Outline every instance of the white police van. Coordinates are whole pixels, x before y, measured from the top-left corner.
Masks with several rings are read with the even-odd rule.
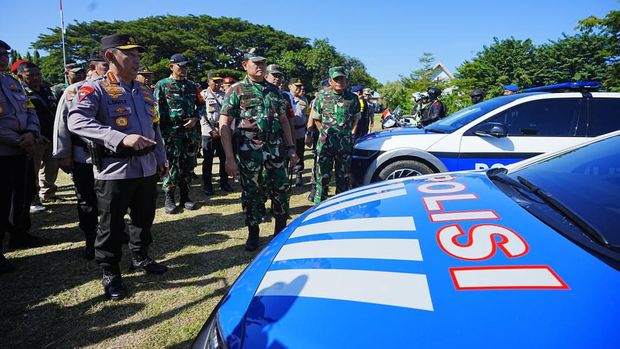
[[[360,139],[354,147],[352,165],[353,182],[356,186],[384,180],[439,172],[500,167],[540,154],[561,149],[581,143],[590,138],[620,129],[620,93],[595,92],[602,86],[596,82],[572,82],[527,89],[519,94],[497,97],[466,108],[423,128],[402,128],[373,133]]]

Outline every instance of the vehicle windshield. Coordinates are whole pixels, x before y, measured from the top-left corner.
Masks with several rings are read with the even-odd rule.
[[[610,245],[620,246],[620,229],[616,226],[620,220],[620,135],[599,141],[532,165],[511,172],[507,175],[516,180],[523,178],[535,185],[573,212],[604,236]]]
[[[516,95],[501,96],[467,107],[456,112],[425,127],[426,130],[438,133],[451,133],[471,122],[483,115],[515,100],[523,97],[527,94],[514,94]],[[532,95],[535,93],[530,93],[526,95]]]

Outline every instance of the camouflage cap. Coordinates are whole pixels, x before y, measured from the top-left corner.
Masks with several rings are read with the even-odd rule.
[[[332,79],[336,78],[337,77],[342,76],[346,77],[346,75],[344,67],[340,66],[334,66],[336,67],[331,67],[328,72],[329,77]]]
[[[267,66],[266,71],[269,74],[277,74],[284,75],[283,71],[279,65],[275,64],[271,64]]]
[[[254,62],[264,61],[265,59],[262,55],[257,48],[251,48],[244,52],[243,58],[243,62],[244,61],[250,60]]]

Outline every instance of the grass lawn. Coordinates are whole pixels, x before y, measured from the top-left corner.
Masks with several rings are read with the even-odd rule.
[[[58,201],[47,204],[47,211],[32,215],[32,234],[51,240],[51,245],[39,248],[4,253],[18,269],[15,273],[0,275],[0,348],[140,348],[189,347],[214,307],[257,252],[247,253],[243,248],[247,234],[240,203],[240,184],[233,183],[236,192],[228,193],[217,190],[214,196],[206,197],[202,192],[202,180],[192,182],[191,197],[200,205],[200,209],[167,216],[163,210],[163,194],[159,194],[157,211],[152,232],[154,241],[150,248],[150,256],[171,268],[165,275],[153,276],[129,271],[129,252],[125,244],[121,266],[124,280],[131,296],[120,302],[107,301],[103,296],[100,270],[94,261],[86,261],[81,256],[83,237],[78,227],[75,195],[70,177],[61,171],[58,179],[59,195],[66,201]],[[290,205],[294,219],[313,205],[305,199],[310,189],[309,180],[311,153],[307,149],[305,159],[305,186],[298,188],[293,187]],[[273,222],[261,224],[261,248],[269,242],[274,228]],[[375,130],[380,130],[380,114],[375,114]],[[214,177],[219,169],[215,158]],[[200,165],[196,169],[200,176]]]
[[[243,248],[247,234],[240,203],[240,185],[234,182],[235,193],[227,193],[217,190],[215,195],[207,198],[202,192],[201,179],[192,182],[191,197],[201,205],[198,210],[167,216],[163,211],[163,194],[159,195],[156,216],[152,230],[154,241],[150,248],[150,256],[171,268],[165,275],[153,276],[129,271],[129,252],[125,244],[121,265],[124,281],[130,292],[130,297],[120,302],[107,301],[103,296],[100,271],[95,262],[82,259],[83,237],[77,225],[76,203],[71,178],[61,171],[58,181],[59,193],[66,201],[58,201],[47,204],[47,212],[32,214],[33,234],[51,240],[51,245],[39,248],[4,253],[18,269],[15,273],[0,275],[0,348],[145,348],[188,347],[215,306],[245,267],[257,253],[246,252]],[[291,214],[295,218],[312,206],[306,199],[310,184],[300,188],[293,188],[291,199]],[[269,241],[273,232],[273,222],[261,224],[261,248]],[[309,181],[310,152],[306,151],[305,181]]]

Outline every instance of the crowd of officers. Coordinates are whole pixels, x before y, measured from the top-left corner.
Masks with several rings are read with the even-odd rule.
[[[210,72],[205,90],[188,78],[189,59],[179,53],[170,58],[171,75],[151,86],[152,73],[140,65],[140,55],[145,49],[129,34],[116,34],[103,37],[100,48],[91,54],[88,70],[72,62],[64,66],[68,83],[50,87],[42,81],[39,67],[28,61],[16,61],[7,73],[10,46],[0,39],[0,164],[12,170],[0,172],[0,244],[8,231],[10,249],[44,246],[48,241],[30,234],[30,213],[45,210],[44,202],[55,198],[58,168],[71,174],[76,190],[79,225],[85,237],[84,258],[96,260],[103,272],[102,281],[105,297],[115,300],[126,298],[127,292],[122,280],[120,266],[122,244],[126,242],[131,253],[130,268],[150,274],[164,274],[168,267],[151,259],[148,252],[158,193],[157,183],[161,181],[165,197],[164,210],[167,214],[199,208],[189,195],[198,153],[203,152],[202,181],[204,195],[214,195],[212,168],[215,155],[219,158],[219,188],[225,192],[233,191],[230,181],[238,180],[242,186],[241,201],[248,233],[245,249],[252,252],[259,247],[259,225],[272,217],[275,221],[274,235],[287,225],[291,185],[304,186],[304,147],[313,148],[314,157],[309,200],[316,204],[327,198],[332,169],[335,173],[335,193],[350,189],[350,167],[354,139],[372,131],[375,107],[370,98],[373,91],[357,86],[349,87],[344,67],[332,67],[310,104],[300,79],[291,77],[285,90],[285,72],[276,64],[267,65],[266,59],[255,49],[246,50],[241,61],[246,76],[239,81]],[[13,266],[0,252],[0,274],[14,270]]]

